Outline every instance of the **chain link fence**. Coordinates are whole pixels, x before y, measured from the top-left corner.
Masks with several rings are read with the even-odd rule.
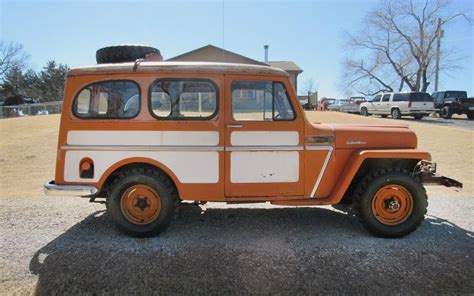
[[[7,118],[28,116],[43,115],[54,114],[61,113],[62,107],[62,101],[55,101],[51,102],[32,104],[28,104],[9,106],[0,106],[0,118]]]

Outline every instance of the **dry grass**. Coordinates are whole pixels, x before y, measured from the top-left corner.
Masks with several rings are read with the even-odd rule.
[[[59,124],[59,115],[51,115],[43,116],[6,119],[0,121],[1,148],[0,161],[1,168],[0,173],[0,197],[11,197],[38,196],[42,195],[42,186],[44,182],[54,177],[57,135]],[[464,192],[474,196],[474,132],[463,129],[416,123],[410,123],[410,128],[417,133],[419,141],[419,148],[431,152],[434,160],[438,163],[439,171],[443,174],[454,178],[464,183],[465,187]],[[393,120],[358,116],[332,112],[308,112],[307,114],[311,121],[320,122],[347,123],[368,123],[387,124],[396,123]]]

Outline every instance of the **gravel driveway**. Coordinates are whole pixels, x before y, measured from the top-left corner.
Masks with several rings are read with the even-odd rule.
[[[136,239],[125,236],[118,232],[108,218],[103,205],[91,204],[78,198],[3,198],[0,219],[0,261],[1,281],[0,292],[36,292],[40,294],[83,293],[129,293],[148,294],[152,292],[163,294],[257,294],[371,293],[395,294],[418,293],[474,293],[474,231],[473,198],[447,189],[430,193],[429,216],[416,232],[403,239],[380,239],[370,236],[358,223],[354,217],[328,207],[298,208],[270,206],[266,204],[244,205],[230,205],[210,203],[203,207],[187,204],[183,206],[179,217],[167,232],[159,237],[148,239]]]

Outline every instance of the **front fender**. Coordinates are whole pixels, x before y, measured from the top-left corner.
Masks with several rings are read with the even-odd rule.
[[[339,203],[343,197],[361,166],[366,159],[409,159],[421,161],[422,160],[430,161],[431,157],[430,153],[414,149],[393,149],[389,150],[363,150],[355,152],[346,163],[346,165],[340,177],[336,183],[333,192],[327,199],[327,204],[332,204]]]

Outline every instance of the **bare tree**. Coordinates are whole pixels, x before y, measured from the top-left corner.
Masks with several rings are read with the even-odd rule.
[[[316,90],[316,85],[313,78],[308,78],[310,79],[306,79],[301,90],[300,89],[301,94],[305,95],[309,95],[310,93],[314,93]]]
[[[383,91],[400,91],[406,88],[412,91],[421,91],[425,92],[430,84],[430,79],[434,73],[435,41],[442,27],[460,16],[470,20],[464,13],[456,13],[448,14],[449,0],[416,0],[404,1],[382,0],[378,6],[367,14],[364,20],[364,29],[356,34],[347,34],[346,46],[359,54],[357,57],[349,57],[344,63],[344,80],[347,86],[367,95]]]
[[[27,61],[29,57],[23,50],[23,45],[16,43],[11,42],[7,44],[4,40],[0,40],[0,77],[3,77],[5,73],[14,67],[22,68],[26,65],[26,61]]]

